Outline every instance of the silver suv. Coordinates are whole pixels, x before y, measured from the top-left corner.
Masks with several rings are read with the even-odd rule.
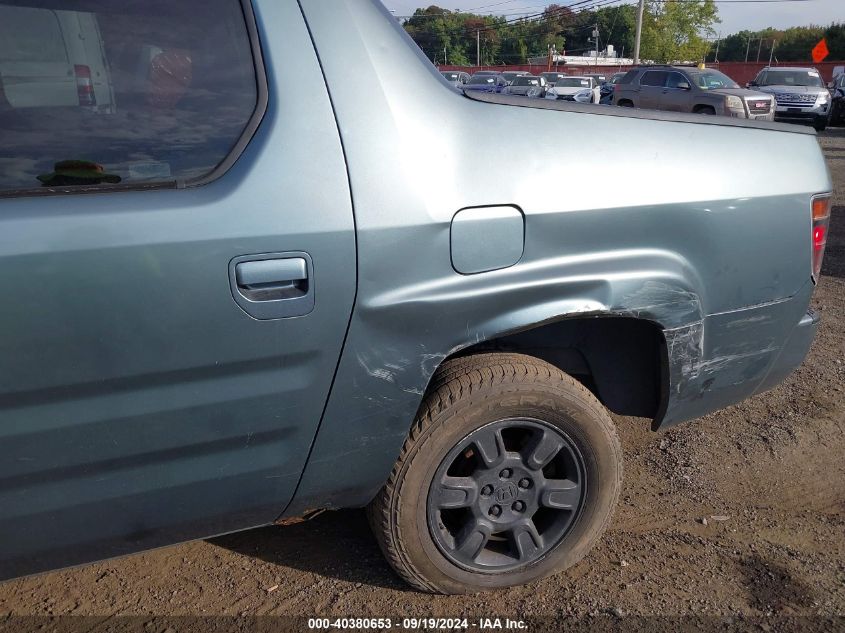
[[[719,71],[707,68],[668,66],[648,66],[631,70],[614,88],[613,102],[620,106],[727,116],[746,119],[772,120],[774,116],[774,103],[770,95],[742,88],[730,78]]]
[[[817,69],[810,67],[767,67],[762,69],[755,79],[747,87],[772,94],[776,100],[775,120],[787,122],[806,123],[811,124],[818,131],[825,130],[830,112],[831,97]]]

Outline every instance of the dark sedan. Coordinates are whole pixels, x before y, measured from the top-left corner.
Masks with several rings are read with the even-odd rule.
[[[517,77],[529,74],[523,71],[505,71],[500,73],[507,83],[507,85],[511,85]]]
[[[457,85],[459,84],[461,85],[466,84],[470,77],[468,73],[461,71],[441,71],[441,75],[449,82]]]
[[[546,83],[544,78],[531,75],[523,75],[514,79],[512,83],[503,90],[504,94],[509,94],[521,96],[533,97],[537,97],[541,98],[545,96]]]
[[[466,91],[474,91],[494,93],[501,93],[503,89],[507,84],[506,80],[499,75],[485,75],[477,74],[472,76],[468,82],[463,88]]]
[[[618,72],[611,75],[600,87],[601,96],[600,101],[601,104],[612,105],[613,101],[614,87],[628,72]]]
[[[831,94],[832,102],[830,116],[830,125],[836,125],[845,124],[845,73],[841,73],[831,84]]]

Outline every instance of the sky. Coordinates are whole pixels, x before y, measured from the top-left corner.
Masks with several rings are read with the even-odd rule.
[[[758,30],[769,26],[777,28],[815,24],[826,25],[832,22],[845,22],[845,0],[811,0],[800,2],[742,3],[720,2],[716,0],[722,24],[716,25],[715,30],[725,36],[744,29],[751,30]],[[540,0],[428,0],[424,1],[404,0],[383,0],[384,4],[397,15],[411,15],[415,8],[429,6],[433,4],[451,10],[473,10],[477,13],[500,15],[517,16],[521,13],[538,13],[547,3]],[[560,5],[572,4],[572,0],[557,0]]]

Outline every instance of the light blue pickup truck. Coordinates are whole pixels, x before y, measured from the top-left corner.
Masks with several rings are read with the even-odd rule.
[[[656,430],[706,414],[774,386],[804,360],[819,320],[808,308],[823,256],[831,183],[812,129],[775,123],[595,106],[494,94],[458,94],[431,65],[377,0],[151,0],[104,4],[82,0],[0,1],[0,445],[0,577],[8,578],[258,526],[309,517],[324,509],[367,506],[377,540],[399,575],[421,590],[453,594],[522,584],[564,569],[585,556],[609,522],[622,482],[621,448],[609,412],[639,418]],[[579,151],[551,153],[536,150],[539,134]]]

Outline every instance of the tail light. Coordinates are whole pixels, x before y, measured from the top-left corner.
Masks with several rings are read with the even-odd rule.
[[[830,195],[815,196],[812,201],[812,275],[814,282],[818,282],[826,244],[830,217],[831,200]]]
[[[76,80],[79,103],[80,106],[96,106],[96,98],[93,85],[90,68],[86,65],[74,65],[74,71]]]

